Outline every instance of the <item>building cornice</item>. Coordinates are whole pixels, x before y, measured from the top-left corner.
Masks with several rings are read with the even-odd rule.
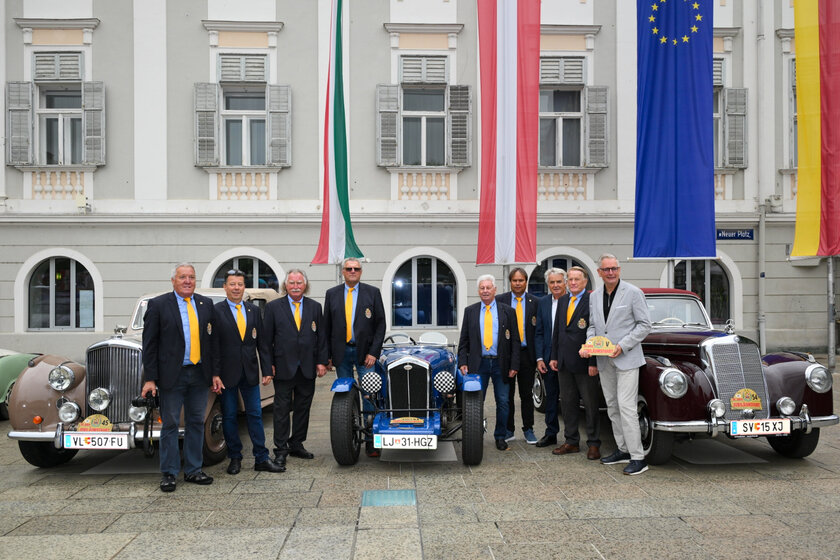
[[[284,26],[283,22],[275,21],[238,21],[216,20],[202,20],[202,24],[207,31],[217,31],[262,32],[280,32]]]
[[[18,27],[22,29],[95,29],[101,21],[97,18],[58,19],[49,18],[13,18]]]
[[[390,33],[407,33],[430,34],[438,34],[442,33],[451,34],[458,34],[464,29],[464,24],[447,24],[425,23],[385,23],[383,28]]]
[[[597,35],[601,29],[601,25],[571,25],[549,24],[542,24],[540,27],[540,31],[542,35]]]

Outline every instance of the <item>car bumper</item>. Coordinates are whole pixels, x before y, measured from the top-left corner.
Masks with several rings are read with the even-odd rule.
[[[687,421],[653,421],[653,430],[680,433],[700,433],[714,436],[720,433],[728,433],[730,422],[721,418],[711,418],[707,420]],[[803,430],[807,433],[816,428],[840,424],[840,417],[834,414],[825,416],[810,416],[806,408],[800,416],[781,416],[791,421],[791,430]]]
[[[59,423],[53,431],[33,431],[13,430],[8,433],[8,437],[15,440],[30,441],[53,442],[56,448],[60,449],[64,448],[63,442],[65,430],[63,424]],[[114,430],[106,433],[117,434],[128,434],[129,447],[134,448],[142,444],[144,437],[142,426],[139,427],[134,424],[128,424],[127,429],[122,425],[118,426],[123,429]],[[160,440],[160,429],[152,429],[150,436],[151,440]],[[184,437],[184,428],[180,427],[178,432],[180,437]]]

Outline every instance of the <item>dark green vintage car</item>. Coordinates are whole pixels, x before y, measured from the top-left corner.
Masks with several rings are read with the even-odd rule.
[[[32,354],[20,353],[8,350],[0,349],[0,420],[8,420],[9,416],[8,401],[14,385],[19,375],[28,365],[30,360],[38,356],[38,354]]]

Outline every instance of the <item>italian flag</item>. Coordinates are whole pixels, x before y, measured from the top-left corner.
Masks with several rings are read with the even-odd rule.
[[[342,5],[344,0],[332,0],[331,11],[330,56],[327,80],[327,94],[325,112],[324,137],[324,160],[323,211],[319,245],[311,264],[339,263],[345,258],[363,256],[354,239],[349,208],[347,142],[343,85]]]
[[[797,206],[795,238],[791,256],[825,256],[840,255],[840,3],[835,0],[797,0],[794,4],[795,26],[797,114],[798,120],[798,149]]]
[[[478,17],[481,121],[481,182],[477,264],[496,263],[535,263],[536,249],[537,172],[538,165],[540,0],[477,0]]]

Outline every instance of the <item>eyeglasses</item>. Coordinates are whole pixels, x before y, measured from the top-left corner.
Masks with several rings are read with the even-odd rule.
[[[361,267],[345,267],[344,270],[348,272],[356,272],[361,271]]]
[[[611,273],[616,272],[620,270],[620,267],[606,267],[598,269],[605,273]]]

